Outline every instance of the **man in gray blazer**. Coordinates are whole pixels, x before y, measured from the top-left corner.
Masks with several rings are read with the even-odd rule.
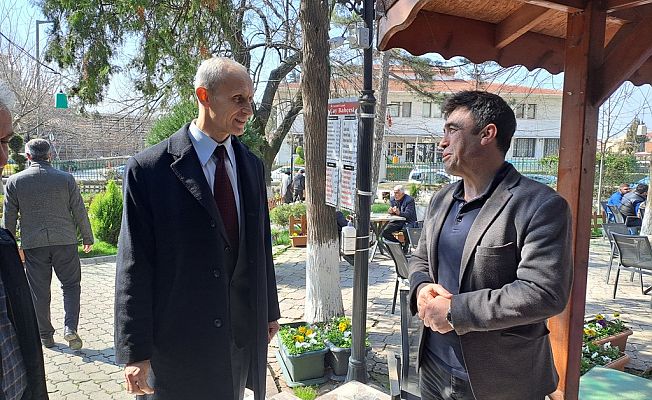
[[[50,164],[50,144],[44,139],[33,139],[26,144],[26,154],[31,166],[8,178],[5,192],[3,221],[5,226],[15,237],[17,228],[17,222],[20,214],[20,233],[21,245],[24,251],[27,277],[30,285],[42,343],[46,347],[54,346],[54,329],[50,319],[51,281],[53,268],[62,285],[65,315],[64,320],[64,338],[72,350],[82,349],[82,341],[77,332],[80,312],[81,271],[77,248],[77,228],[81,232],[85,252],[90,252],[94,241],[89,219],[78,187],[72,175],[54,168]]]
[[[568,300],[572,281],[571,237],[570,211],[566,201],[550,188],[522,176],[504,159],[517,124],[513,111],[500,96],[478,91],[459,92],[442,106],[446,119],[441,147],[446,171],[464,179],[441,189],[430,201],[419,245],[410,262],[410,309],[422,319],[425,327],[421,339],[419,358],[422,399],[486,400],[538,400],[555,391],[558,382],[545,320],[563,311]]]

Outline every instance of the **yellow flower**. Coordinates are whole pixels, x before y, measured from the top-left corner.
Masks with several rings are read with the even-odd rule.
[[[304,336],[300,335],[296,335],[294,338],[296,342],[304,342],[305,339]]]
[[[338,327],[340,331],[340,332],[344,332],[347,329],[348,325],[346,321],[344,321],[339,323]]]
[[[620,313],[616,312],[615,314],[614,312],[614,317],[617,318],[621,317],[620,316]]]
[[[311,329],[307,329],[305,332],[306,337],[307,336],[309,336],[314,332]]]
[[[595,316],[595,320],[598,321],[603,320],[604,318],[604,316],[600,314],[598,314]]]
[[[298,328],[298,332],[301,334],[307,333],[306,332],[306,328],[305,326],[301,326]]]
[[[590,330],[588,328],[584,328],[584,329],[583,331],[585,335],[590,335]]]

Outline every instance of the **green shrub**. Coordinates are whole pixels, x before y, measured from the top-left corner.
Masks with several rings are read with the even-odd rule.
[[[389,204],[385,203],[377,203],[371,205],[371,212],[376,213],[387,213],[389,209]]]
[[[418,197],[421,190],[421,185],[420,185],[416,183],[410,183],[408,186],[407,191],[409,195],[415,199]]]
[[[317,391],[314,387],[310,386],[306,386],[304,387],[297,387],[293,389],[295,396],[303,400],[313,400],[315,399],[317,395]]]
[[[277,206],[270,211],[270,219],[273,224],[283,227],[287,229],[289,226],[289,219],[290,215],[297,217],[299,217],[306,214],[306,210],[305,203],[294,203],[290,204],[284,204]]]
[[[99,240],[95,240],[95,242],[93,245],[93,249],[88,253],[83,252],[83,246],[81,245],[78,246],[78,253],[80,258],[86,258],[102,256],[108,256],[117,254],[117,248],[115,245],[107,243],[103,241]]]
[[[111,180],[107,182],[105,191],[96,195],[93,199],[90,206],[89,211],[91,223],[95,237],[110,244],[117,245],[120,230],[122,213],[123,206],[121,193],[115,181]]]
[[[290,240],[289,233],[287,229],[282,229],[272,228],[271,231],[272,241],[273,245],[288,245],[290,244]]]

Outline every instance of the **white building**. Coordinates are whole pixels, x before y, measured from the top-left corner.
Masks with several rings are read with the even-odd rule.
[[[412,163],[432,163],[438,161],[436,149],[442,136],[444,122],[440,108],[443,98],[450,94],[465,90],[484,90],[499,94],[513,107],[517,120],[517,128],[509,151],[505,158],[517,164],[534,162],[546,156],[558,154],[560,133],[562,93],[557,90],[545,89],[494,83],[478,86],[475,82],[445,77],[435,82],[424,83],[414,80],[413,84],[417,85],[425,92],[434,94],[438,100],[431,99],[410,89],[404,82],[392,79],[389,86],[386,128],[384,136],[384,152],[389,162]],[[303,118],[299,115],[280,149],[276,159],[276,164],[285,165],[290,163],[290,143],[293,139],[295,146],[303,144]],[[288,83],[288,94],[298,89],[299,83]],[[345,94],[338,97],[348,97],[358,95],[354,89]]]

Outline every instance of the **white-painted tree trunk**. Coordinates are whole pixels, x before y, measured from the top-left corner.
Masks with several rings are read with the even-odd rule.
[[[344,311],[340,284],[338,240],[320,244],[308,244],[306,254],[306,282],[305,315],[306,321],[310,323],[327,321],[334,316],[339,315],[343,315]]]

